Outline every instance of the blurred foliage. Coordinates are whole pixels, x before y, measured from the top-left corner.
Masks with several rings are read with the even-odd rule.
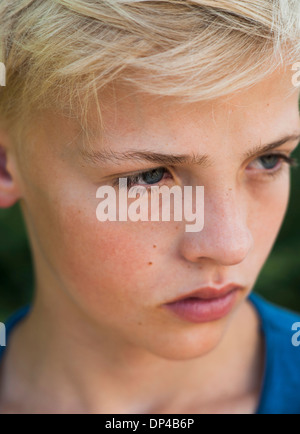
[[[299,253],[300,247],[300,201],[298,200],[300,196],[300,145],[292,155],[299,161],[299,167],[291,168],[291,191],[289,207],[282,227],[272,252],[263,268],[255,286],[255,290],[266,298],[273,302],[298,312],[300,312],[300,257]]]
[[[275,303],[300,312],[300,259],[299,255],[300,241],[300,202],[300,168],[292,168],[292,184],[290,205],[282,228],[273,250],[261,272],[255,287],[255,291],[262,294],[266,298]],[[0,210],[0,321],[5,319],[10,313],[31,300],[33,288],[33,277],[31,256],[23,220],[18,203],[10,209]],[[300,147],[294,152],[294,156],[300,160]]]
[[[32,263],[25,226],[19,204],[17,204],[11,208],[0,211],[0,304],[0,321],[7,317],[10,313],[31,300],[33,289],[33,280]]]

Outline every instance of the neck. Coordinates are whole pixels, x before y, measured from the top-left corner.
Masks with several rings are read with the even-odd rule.
[[[237,394],[257,386],[258,370],[262,368],[258,363],[257,352],[259,351],[258,324],[257,317],[249,304],[245,302],[236,313],[219,345],[207,354],[188,360],[170,360],[159,357],[119,336],[113,331],[107,331],[88,321],[77,312],[63,312],[60,307],[53,312],[42,299],[37,299],[29,316],[13,333],[3,366],[0,402],[15,401],[15,397],[24,398],[24,403],[47,412],[114,413],[156,413],[165,408],[179,408],[196,399],[198,404],[217,400],[223,395],[233,392]],[[26,398],[28,390],[33,391],[31,401]]]

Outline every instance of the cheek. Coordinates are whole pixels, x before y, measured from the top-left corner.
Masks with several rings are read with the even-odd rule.
[[[61,241],[62,248],[59,256],[55,257],[55,267],[65,281],[66,286],[91,298],[105,300],[116,295],[141,301],[147,292],[151,291],[159,279],[163,277],[167,269],[165,263],[168,259],[166,253],[170,248],[177,226],[172,223],[166,223],[168,227],[149,222],[98,222],[93,207],[89,207],[87,212],[78,212],[74,207],[70,206],[58,217],[57,221],[59,225],[58,231],[62,237]]]
[[[132,232],[127,222],[99,222],[89,214],[82,213],[73,218],[71,208],[60,220],[61,229],[64,233],[64,243],[65,249],[62,263],[64,267],[63,273],[71,277],[76,275],[74,281],[79,282],[85,281],[85,287],[112,286],[116,283],[133,281],[139,276],[147,272],[147,262],[150,256],[150,238],[146,230],[141,231],[140,235],[137,231]]]
[[[253,256],[256,256],[259,262],[264,262],[269,254],[272,248],[282,224],[287,208],[289,199],[290,181],[288,171],[275,182],[271,182],[269,187],[257,190],[252,198],[250,209],[250,225],[254,240],[254,246]]]
[[[168,281],[173,270],[170,270],[170,257],[176,248],[176,239],[180,225],[176,222],[98,222],[96,212],[99,201],[96,197],[96,189],[91,188],[91,184],[70,176],[63,179],[54,177],[49,189],[48,177],[39,172],[37,177],[28,183],[25,211],[39,268],[51,270],[54,285],[58,282],[69,292],[88,302],[101,301],[112,304],[116,302],[116,293],[122,301],[125,296],[140,302],[145,298],[145,293],[154,293],[164,279]]]

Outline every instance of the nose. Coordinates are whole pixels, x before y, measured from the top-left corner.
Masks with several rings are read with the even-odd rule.
[[[185,259],[191,262],[198,262],[204,259],[208,259],[222,265],[236,265],[242,262],[246,257],[253,246],[253,237],[247,223],[248,218],[248,213],[247,204],[233,188],[223,189],[218,192],[209,192],[205,191],[204,214],[204,226],[202,231],[198,232],[185,232],[181,242],[181,253]]]

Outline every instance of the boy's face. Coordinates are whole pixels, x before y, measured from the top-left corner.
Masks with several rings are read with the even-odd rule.
[[[9,166],[14,173],[33,248],[37,274],[38,300],[47,302],[47,308],[66,317],[81,312],[85,320],[79,326],[83,331],[89,322],[97,325],[99,335],[145,349],[156,355],[173,359],[182,359],[199,356],[217,345],[234,315],[250,292],[275,240],[286,210],[289,193],[289,167],[278,157],[263,159],[257,154],[258,148],[299,132],[298,91],[292,88],[290,71],[282,75],[274,74],[259,85],[235,95],[228,101],[221,99],[211,102],[180,105],[173,99],[133,94],[119,85],[104,93],[101,102],[105,130],[102,134],[94,123],[92,147],[94,152],[106,150],[119,153],[147,151],[168,154],[207,154],[205,165],[187,164],[166,168],[171,172],[155,185],[205,186],[205,224],[202,232],[185,232],[186,222],[120,222],[116,221],[98,222],[95,211],[100,201],[95,196],[100,185],[112,185],[113,180],[164,165],[130,159],[94,163],[83,157],[73,123],[49,114],[38,127],[22,151],[9,159]],[[232,309],[218,320],[199,323],[186,321],[164,308],[165,304],[204,286],[222,286],[232,282],[241,286]],[[263,156],[278,153],[289,155],[296,147],[299,140],[294,138],[277,148],[264,153]]]

